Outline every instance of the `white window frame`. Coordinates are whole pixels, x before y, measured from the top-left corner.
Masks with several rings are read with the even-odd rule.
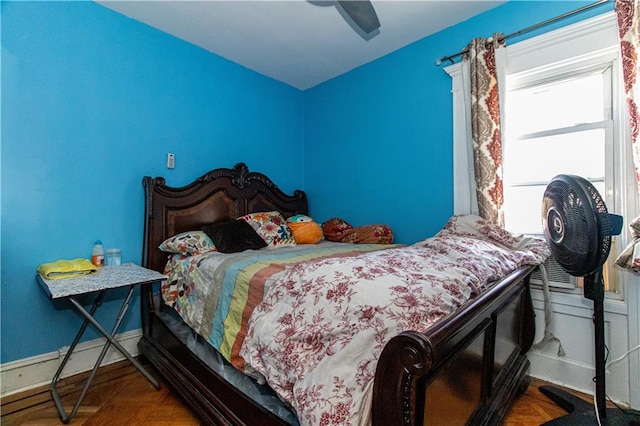
[[[615,123],[621,122],[625,123],[626,105],[620,103],[621,99],[618,95],[621,90],[621,70],[619,66],[619,47],[615,45],[595,53],[575,56],[572,55],[559,63],[549,64],[515,74],[507,72],[506,85],[507,98],[505,104],[508,110],[508,91],[535,86],[586,73],[594,72],[607,72],[611,88],[610,111],[608,119],[598,122],[577,125],[571,128],[571,132],[596,128],[601,128],[606,132],[605,159],[605,191],[602,195],[610,212],[619,212],[623,208],[620,195],[624,193],[624,186],[616,184],[622,172],[616,177],[614,165],[617,159],[621,159],[622,146],[621,133],[614,131]],[[551,289],[556,291],[561,290],[579,294],[583,294],[583,289],[578,287],[576,278],[563,273],[558,264],[554,263],[552,269],[557,269],[560,274],[568,278],[568,282],[550,282]],[[613,289],[617,292],[607,292],[606,297],[614,299],[622,299],[625,286],[617,279]],[[528,135],[528,137],[534,136],[553,135],[561,133],[563,129],[554,129],[536,132]],[[617,266],[608,266],[607,276],[617,276]],[[612,265],[616,255],[612,250],[608,263]],[[615,244],[619,244],[619,239],[625,240],[623,236],[613,238]],[[540,280],[532,279],[532,284],[541,285]],[[508,167],[505,163],[505,175]],[[508,150],[508,145],[503,148]]]

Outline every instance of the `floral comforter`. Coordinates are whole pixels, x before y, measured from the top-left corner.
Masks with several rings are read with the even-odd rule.
[[[410,246],[295,264],[282,271],[262,300],[255,308],[248,322],[248,331],[239,353],[245,361],[245,373],[264,377],[282,399],[292,405],[302,425],[338,425],[367,423],[371,396],[370,391],[379,355],[389,339],[405,330],[425,331],[429,326],[458,307],[493,281],[526,264],[540,264],[550,255],[544,240],[513,235],[475,216],[454,216],[436,236]]]

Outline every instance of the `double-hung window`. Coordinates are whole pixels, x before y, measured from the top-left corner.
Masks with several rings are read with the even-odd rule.
[[[584,177],[592,183],[603,197],[608,206],[615,206],[616,189],[614,175],[614,152],[617,145],[614,136],[613,94],[618,82],[612,78],[616,61],[602,57],[602,62],[588,65],[579,60],[570,65],[558,66],[507,78],[504,149],[504,197],[505,227],[513,232],[531,234],[542,234],[541,202],[546,187],[557,174],[568,174]],[[551,283],[554,287],[571,289],[581,285],[581,280],[567,275],[554,260],[550,259],[546,264]],[[613,270],[608,264],[605,268],[605,286],[608,291],[616,291],[616,280],[608,279]],[[533,276],[533,283],[539,282],[539,276]]]
[[[504,214],[506,228],[515,232],[531,234],[542,234],[541,206],[544,191],[549,182],[558,174],[572,174],[588,179],[603,197],[609,212],[621,215],[627,219],[638,216],[638,198],[634,180],[627,110],[624,95],[616,26],[612,14],[593,19],[576,29],[570,27],[523,43],[507,47],[507,67],[504,98],[503,149]],[[622,270],[613,264],[616,258],[629,241],[628,233],[624,232],[621,236],[614,236],[608,261],[604,266],[605,289],[609,298],[624,298],[624,282]],[[567,275],[552,257],[546,263],[551,285],[558,290],[580,293],[581,279]],[[532,283],[540,283],[540,276],[533,276]]]

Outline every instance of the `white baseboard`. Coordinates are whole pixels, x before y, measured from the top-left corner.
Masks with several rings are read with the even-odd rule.
[[[50,384],[69,347],[64,347],[57,351],[6,363],[0,365],[0,397],[3,397],[44,385]],[[90,370],[94,367],[106,340],[105,338],[100,338],[78,344],[61,375],[61,378],[67,377]],[[121,333],[116,335],[116,340],[134,357],[138,355],[138,348],[137,344],[142,334],[141,328]],[[111,346],[101,365],[107,365],[126,359],[118,350]]]
[[[529,374],[533,377],[561,386],[566,387],[584,393],[593,395],[594,391],[594,383],[592,380],[594,374],[592,366],[582,364],[571,360],[564,360],[544,354],[538,351],[532,350],[526,354],[531,363]]]

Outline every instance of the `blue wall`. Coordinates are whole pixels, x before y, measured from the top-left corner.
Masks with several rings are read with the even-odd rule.
[[[589,2],[513,1],[302,93],[90,2],[2,2],[2,160],[1,285],[1,363],[56,350],[69,344],[79,324],[79,316],[63,305],[52,305],[33,278],[38,264],[56,259],[89,256],[93,240],[101,238],[107,247],[121,247],[124,261],[140,262],[143,196],[141,181],[143,175],[165,176],[171,185],[180,186],[210,169],[245,161],[251,169],[268,174],[287,192],[300,187],[308,191],[311,214],[320,222],[336,215],[356,225],[375,223],[391,224],[399,242],[410,243],[433,235],[452,214],[452,128],[450,79],[434,59],[460,51],[472,37],[512,32],[581,6]],[[121,294],[115,294],[99,312],[111,325]],[[546,31],[612,9],[612,3],[537,32]],[[137,301],[121,330],[139,328]],[[166,152],[176,153],[176,170],[164,168]]]
[[[2,183],[1,363],[53,351],[70,344],[81,318],[64,304],[53,305],[34,280],[38,264],[62,258],[89,257],[94,240],[101,239],[106,247],[121,247],[124,261],[140,263],[143,226],[143,175],[165,176],[169,185],[181,186],[214,167],[229,167],[241,160],[251,168],[268,174],[287,192],[300,187],[303,177],[303,149],[288,149],[303,146],[303,93],[91,2],[2,2]],[[115,293],[98,313],[110,330],[123,293]],[[121,330],[140,328],[138,299]],[[169,151],[176,154],[176,169],[167,170],[164,162]]]
[[[475,37],[489,37],[495,32],[510,34],[592,2],[560,1],[512,1],[499,7],[433,35],[305,92],[305,186],[316,221],[322,221],[334,216],[343,218],[354,226],[372,223],[386,223],[392,226],[398,242],[412,243],[431,236],[444,225],[453,212],[453,167],[451,79],[443,70],[444,66],[435,66],[435,59],[459,52]],[[613,1],[561,22],[507,41],[511,44],[533,36],[613,9]]]

